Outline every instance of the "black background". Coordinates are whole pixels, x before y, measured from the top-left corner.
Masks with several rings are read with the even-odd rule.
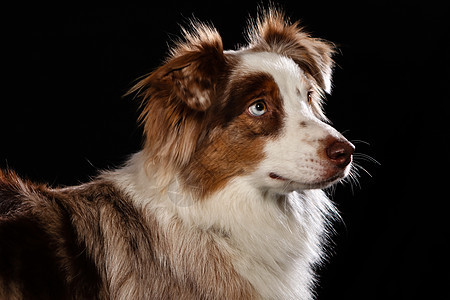
[[[449,296],[449,253],[448,172],[449,152],[446,103],[449,99],[449,22],[449,11],[445,2],[439,7],[428,1],[411,1],[407,4],[378,1],[365,1],[360,4],[328,4],[324,2],[286,1],[282,5],[293,20],[301,19],[304,26],[315,36],[334,42],[338,46],[333,93],[327,97],[327,114],[335,126],[354,142],[358,152],[374,157],[380,164],[358,157],[357,161],[371,176],[362,171],[359,185],[339,185],[333,196],[345,222],[336,225],[335,243],[328,262],[319,270],[320,282],[317,291],[319,299],[442,299]],[[118,4],[103,6],[82,5],[5,7],[2,12],[2,92],[0,103],[0,167],[15,169],[21,176],[53,185],[69,185],[87,181],[101,169],[117,167],[141,147],[141,129],[136,126],[138,103],[122,96],[137,78],[161,65],[171,40],[180,35],[179,24],[184,24],[193,15],[202,21],[212,21],[223,37],[225,48],[230,49],[246,42],[242,34],[248,15],[255,16],[257,3],[240,1],[208,2],[164,1],[145,5]]]

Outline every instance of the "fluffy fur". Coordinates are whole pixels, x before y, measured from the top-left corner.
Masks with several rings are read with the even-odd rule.
[[[145,143],[142,151],[132,156],[123,168],[103,173],[96,180],[79,186],[54,189],[22,180],[11,172],[0,172],[0,298],[17,299],[43,298],[102,299],[311,299],[314,280],[313,268],[321,261],[327,224],[338,214],[322,190],[348,175],[354,147],[327,123],[321,108],[321,95],[330,91],[333,48],[329,43],[312,38],[294,23],[289,23],[279,11],[269,10],[252,23],[248,31],[248,45],[238,50],[224,51],[221,38],[216,29],[199,23],[184,31],[184,39],[175,45],[165,63],[143,79],[129,92],[142,99],[141,123],[144,129]]]

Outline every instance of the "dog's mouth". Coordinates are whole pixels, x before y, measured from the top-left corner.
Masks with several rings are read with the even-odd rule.
[[[276,180],[287,181],[289,180],[275,173],[271,172],[269,175],[269,177]]]

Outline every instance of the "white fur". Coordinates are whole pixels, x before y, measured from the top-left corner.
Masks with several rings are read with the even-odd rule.
[[[233,180],[226,189],[219,192],[198,207],[189,207],[182,212],[183,217],[188,218],[192,225],[200,223],[206,229],[217,227],[227,232],[229,238],[228,242],[235,254],[235,268],[242,276],[246,277],[263,297],[267,299],[303,299],[308,292],[312,274],[310,270],[311,264],[318,260],[319,246],[319,235],[322,231],[324,207],[319,208],[314,204],[308,203],[308,208],[303,206],[301,202],[318,201],[319,206],[323,205],[322,201],[327,201],[321,192],[313,191],[301,194],[295,193],[285,196],[262,191],[254,187],[251,177],[241,177]],[[313,199],[309,199],[310,195],[314,195]]]

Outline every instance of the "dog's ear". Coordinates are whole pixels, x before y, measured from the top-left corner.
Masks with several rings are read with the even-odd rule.
[[[332,56],[334,52],[334,47],[329,43],[318,39],[312,38],[300,27],[298,22],[290,24],[281,11],[274,9],[269,9],[261,14],[259,18],[254,22],[250,24],[248,32],[249,48],[255,51],[266,51],[273,52],[290,57],[299,65],[301,69],[314,79],[320,88],[328,93],[331,91],[331,78],[333,63]]]
[[[216,29],[201,23],[192,22],[191,26],[191,30],[182,29],[185,37],[175,45],[170,51],[170,55],[164,64],[134,86],[129,93],[133,93],[138,91],[143,98],[148,98],[151,93],[164,93],[172,101],[183,103],[193,110],[200,111],[204,111],[210,107],[218,79],[223,69],[225,62],[222,40]]]
[[[192,23],[193,31],[183,29],[184,37],[184,41],[179,42],[171,51],[171,56],[165,66],[163,66],[165,79],[169,81],[172,87],[173,96],[178,98],[191,108],[200,111],[204,111],[210,106],[213,99],[218,79],[224,68],[225,63],[225,59],[221,37],[215,29],[204,24],[198,23]]]
[[[150,162],[161,164],[163,168],[180,168],[189,160],[204,130],[204,121],[206,112],[213,102],[218,82],[225,67],[225,59],[221,37],[215,29],[201,23],[193,23],[190,31],[183,29],[184,39],[178,42],[172,50],[169,57],[164,64],[135,85],[128,94],[133,94],[142,99],[143,107],[140,119],[143,125],[146,142],[144,150],[148,156]]]

